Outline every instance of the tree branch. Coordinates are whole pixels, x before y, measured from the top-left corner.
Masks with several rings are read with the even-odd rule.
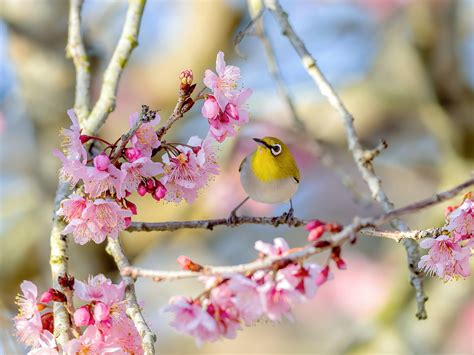
[[[108,237],[108,244],[106,250],[113,258],[118,267],[119,270],[122,274],[122,278],[126,285],[125,296],[128,303],[127,306],[127,314],[133,321],[142,339],[142,346],[145,354],[155,354],[154,344],[156,341],[156,335],[151,331],[144,318],[137,300],[134,285],[135,280],[132,277],[123,275],[124,270],[130,267],[129,261],[124,253],[119,240],[114,240]]]
[[[91,80],[90,73],[90,64],[83,42],[81,32],[81,11],[83,3],[83,0],[70,0],[68,39],[66,50],[67,57],[72,58],[76,71],[76,78],[75,101],[74,108],[80,123],[85,122],[89,114],[90,96],[89,92]]]
[[[138,35],[143,12],[146,0],[129,0],[129,6],[127,11],[126,18],[121,36],[107,68],[104,74],[102,87],[98,101],[94,106],[90,115],[83,127],[86,133],[94,136],[105,122],[109,113],[115,109],[116,95],[119,81],[125,67],[133,49],[138,45]]]
[[[392,203],[384,192],[381,187],[381,180],[375,173],[371,162],[365,159],[366,152],[361,145],[353,123],[354,119],[323,74],[317,65],[315,60],[307,49],[304,43],[301,39],[295,32],[288,20],[288,15],[282,8],[277,0],[264,0],[264,4],[272,13],[281,27],[283,35],[287,37],[299,56],[304,67],[317,85],[323,96],[327,98],[329,102],[338,113],[344,124],[348,141],[348,145],[359,170],[364,180],[368,185],[374,199],[380,203],[383,209],[387,212],[391,211],[394,207]],[[425,307],[426,297],[423,290],[423,273],[418,269],[419,253],[418,244],[413,240],[404,238],[403,243],[407,252],[408,261],[408,265],[410,272],[410,281],[415,290],[418,310],[416,315],[418,319],[426,319],[427,315]],[[404,221],[394,218],[391,222],[392,226],[400,231],[408,231],[409,229],[407,225]]]
[[[344,227],[342,231],[328,238],[329,244],[322,247],[316,247],[313,245],[308,245],[292,253],[279,256],[271,256],[248,263],[230,266],[204,266],[201,271],[195,272],[186,270],[178,271],[167,271],[153,270],[130,266],[123,268],[121,275],[135,277],[145,277],[154,279],[155,281],[172,280],[191,278],[206,275],[223,275],[233,273],[251,273],[261,269],[268,268],[276,264],[303,260],[313,255],[334,247],[342,245],[353,237],[356,233],[361,232],[365,235],[394,239],[398,241],[401,239],[406,240],[412,240],[441,234],[443,230],[437,229],[422,231],[396,232],[377,231],[372,228],[366,228],[377,226],[411,212],[417,211],[439,203],[451,198],[458,194],[469,186],[474,185],[474,178],[470,178],[469,180],[451,189],[437,194],[433,196],[398,209],[373,217],[365,218],[355,217],[352,223]]]

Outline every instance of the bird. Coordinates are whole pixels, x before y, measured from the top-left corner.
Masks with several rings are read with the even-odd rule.
[[[285,217],[286,222],[293,216],[293,211],[292,197],[297,192],[300,181],[300,173],[295,160],[290,150],[284,142],[277,138],[268,136],[263,138],[252,138],[258,145],[256,150],[242,160],[239,168],[241,184],[248,196],[230,213],[230,221],[235,221],[237,217],[236,211],[250,199],[259,202],[270,204],[276,204],[290,201],[290,208]]]

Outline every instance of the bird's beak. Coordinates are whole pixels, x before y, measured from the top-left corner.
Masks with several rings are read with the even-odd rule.
[[[266,143],[262,140],[258,138],[253,138],[253,139],[257,144],[262,146],[266,146]]]

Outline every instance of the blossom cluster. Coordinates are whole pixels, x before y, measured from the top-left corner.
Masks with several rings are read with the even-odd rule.
[[[428,254],[423,256],[420,261],[418,266],[428,274],[437,276],[445,281],[470,276],[470,258],[472,254],[472,249],[474,245],[474,202],[471,198],[471,194],[467,194],[462,204],[458,206],[448,207],[445,226],[443,228],[443,233],[435,238],[426,238],[420,242],[420,246],[425,249],[428,249]]]
[[[227,137],[236,135],[236,128],[241,126],[248,122],[248,112],[244,104],[252,93],[251,89],[239,89],[238,84],[240,77],[240,70],[237,66],[226,65],[223,52],[219,52],[216,61],[216,73],[210,70],[206,70],[205,74],[204,83],[208,88],[212,90],[212,94],[207,96],[202,109],[202,115],[209,120],[209,133],[219,142],[223,142]]]
[[[207,290],[194,299],[181,296],[173,297],[167,306],[162,308],[162,312],[171,312],[175,316],[170,325],[179,332],[193,336],[198,346],[207,341],[216,341],[222,337],[229,338],[235,338],[237,330],[242,329],[242,325],[250,325],[259,319],[265,317],[272,321],[278,321],[285,317],[292,320],[291,310],[294,306],[315,296],[317,288],[330,278],[329,266],[322,267],[315,263],[298,261],[293,263],[288,261],[268,269],[262,269],[249,274],[242,274],[236,273],[225,275],[200,278]],[[272,245],[261,241],[255,242],[255,249],[260,252],[260,258],[283,256],[293,253],[284,238],[275,238]],[[178,261],[182,267],[194,271],[199,271],[200,267],[185,257],[181,256]]]
[[[139,196],[151,195],[157,201],[164,200],[177,203],[183,201],[191,203],[196,199],[199,190],[205,186],[212,176],[219,172],[214,141],[222,142],[227,135],[235,135],[234,125],[241,125],[248,121],[248,113],[242,104],[250,94],[250,90],[237,90],[236,83],[240,76],[239,67],[225,65],[223,52],[217,55],[217,74],[207,69],[203,83],[212,90],[212,94],[206,94],[193,100],[190,96],[195,87],[192,71],[188,70],[183,71],[180,76],[180,97],[187,106],[181,109],[185,111],[191,108],[196,99],[205,99],[203,111],[211,124],[209,131],[204,139],[194,136],[190,138],[186,144],[161,141],[157,126],[160,121],[160,116],[146,106],[142,106],[142,112],[132,114],[129,120],[132,135],[121,150],[121,137],[114,143],[110,143],[101,138],[83,134],[73,110],[67,111],[72,123],[69,129],[62,130],[63,142],[61,151],[55,149],[54,153],[61,161],[60,177],[74,187],[82,187],[81,194],[75,193],[61,202],[61,208],[56,212],[68,223],[62,234],[72,234],[76,243],[84,244],[90,241],[101,243],[108,237],[115,239],[119,232],[127,228],[133,215],[137,214],[137,206],[127,198],[136,191]],[[95,145],[105,144],[105,149],[91,157],[85,144],[90,141],[100,142]],[[216,106],[211,105],[211,100],[216,100]]]
[[[123,282],[117,285],[113,283],[102,274],[91,278],[85,283],[75,280],[69,286],[76,296],[86,304],[74,311],[73,320],[75,327],[74,337],[63,345],[63,352],[67,354],[80,354],[84,353],[97,354],[143,354],[140,337],[132,321],[126,314],[124,297],[125,287]],[[36,285],[29,281],[24,281],[21,285],[22,295],[17,296],[17,302],[19,306],[19,313],[15,318],[15,325],[19,341],[30,348],[29,355],[51,355],[60,354],[54,336],[54,323],[52,309],[52,301],[67,303],[67,297],[60,291],[53,289],[46,291],[38,299],[38,293]],[[65,306],[70,312],[70,304]]]

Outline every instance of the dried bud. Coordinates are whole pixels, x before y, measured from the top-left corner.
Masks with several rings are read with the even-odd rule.
[[[329,241],[325,240],[321,241],[317,241],[314,245],[314,247],[319,248],[325,248],[331,245],[331,243]]]
[[[347,266],[345,262],[340,256],[341,252],[341,248],[338,246],[336,247],[334,247],[331,252],[331,259],[335,262],[337,267],[341,270],[345,270],[347,267]]]
[[[183,255],[182,255],[177,258],[178,265],[179,264],[183,270],[189,270],[194,272],[198,272],[202,270],[204,268],[200,265],[195,263],[190,259],[187,257]]]
[[[325,225],[326,232],[327,231],[331,233],[340,233],[338,232],[342,231],[342,226],[338,224],[334,223],[329,223]]]
[[[183,114],[190,110],[193,106],[194,104],[194,100],[190,97],[188,97],[184,102],[181,107],[181,114]]]
[[[58,282],[60,286],[64,289],[67,289],[73,291],[74,289],[74,281],[75,283],[74,277],[66,273],[64,276],[59,276],[58,278]]]
[[[51,332],[52,333],[54,333],[54,316],[52,312],[48,312],[41,315],[41,321],[43,330],[47,330]]]

